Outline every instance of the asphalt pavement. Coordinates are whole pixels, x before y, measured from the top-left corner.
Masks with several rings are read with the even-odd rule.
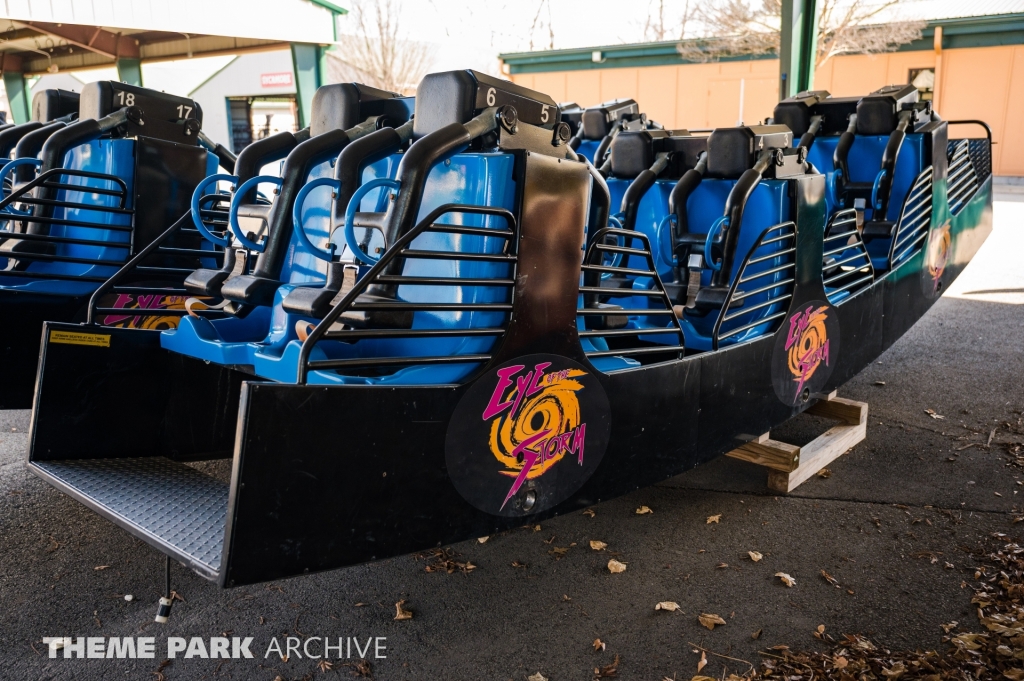
[[[999,196],[993,235],[960,279],[909,333],[839,393],[870,404],[868,438],[829,467],[830,477],[814,477],[788,497],[768,493],[764,469],[724,457],[655,487],[531,527],[454,545],[446,556],[405,556],[329,573],[223,591],[176,564],[172,584],[180,597],[166,626],[152,623],[163,578],[163,556],[29,474],[24,465],[29,412],[0,413],[0,679],[266,679],[276,678],[489,679],[523,681],[538,673],[552,681],[593,679],[596,669],[613,665],[619,679],[689,679],[697,672],[700,646],[709,652],[704,674],[742,673],[773,645],[815,650],[814,631],[864,634],[892,649],[940,648],[943,623],[976,623],[969,586],[973,571],[969,552],[995,532],[1020,535],[1013,522],[1024,503],[1024,474],[1005,447],[1024,412],[1024,201],[1024,194]],[[155,637],[155,657],[146,659],[50,659],[44,637]],[[162,665],[170,637],[250,637],[251,659],[182,658]],[[803,415],[772,434],[798,445],[813,438],[827,423]],[[322,653],[322,636],[348,649],[331,653],[330,666],[301,652]],[[267,648],[276,642],[285,652],[289,637],[300,644],[285,660]],[[715,614],[727,623],[708,630],[697,617]],[[625,572],[608,572],[611,558],[626,564]],[[398,601],[413,617],[395,620]],[[796,580],[790,588],[775,574],[781,571]],[[678,610],[654,609],[659,602],[676,603]],[[370,665],[360,665],[353,638]]]

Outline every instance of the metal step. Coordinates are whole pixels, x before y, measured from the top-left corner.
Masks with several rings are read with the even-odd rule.
[[[49,483],[163,552],[184,563],[207,579],[217,581],[222,558],[230,486],[183,464],[161,457],[36,461],[29,462],[30,469]]]

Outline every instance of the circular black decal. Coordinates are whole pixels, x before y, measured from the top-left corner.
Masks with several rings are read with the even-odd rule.
[[[520,357],[491,370],[473,384],[456,407],[446,435],[446,461],[449,474],[459,493],[476,508],[491,514],[508,517],[525,516],[551,508],[575,493],[593,475],[605,453],[610,430],[609,402],[597,377],[578,363],[558,355],[538,354]]]
[[[922,272],[922,289],[927,298],[937,298],[942,291],[943,283],[943,277],[950,259],[951,251],[951,241],[950,223],[948,219],[943,225],[930,231],[926,247],[925,260],[925,266]]]
[[[828,302],[810,301],[802,304],[789,316],[778,331],[772,355],[772,380],[774,389],[780,400],[789,405],[794,405],[808,400],[811,394],[819,391],[827,382],[839,353],[839,323],[836,311]]]

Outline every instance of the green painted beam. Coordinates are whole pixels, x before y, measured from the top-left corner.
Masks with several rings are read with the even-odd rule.
[[[313,4],[327,9],[336,15],[341,15],[348,14],[348,10],[338,5],[327,0],[308,0]]]
[[[30,92],[22,72],[3,71],[3,79],[14,124],[20,124],[29,122],[31,101]]]
[[[792,96],[799,92],[812,89],[816,55],[818,12],[819,12],[817,0],[782,0],[781,32],[780,41],[780,99]]]
[[[298,127],[303,128],[309,125],[312,117],[312,103],[314,94],[323,82],[323,73],[322,68],[325,50],[322,46],[302,43],[292,43],[291,48],[299,117]]]
[[[685,64],[698,62],[682,59],[676,48],[678,41],[602,46],[558,50],[501,54],[499,56],[509,68],[511,74],[532,73]],[[943,48],[948,49],[1024,44],[1024,13],[936,20],[929,23],[920,40],[900,46],[899,51],[933,51],[934,26],[943,26]],[[747,55],[727,58],[719,61],[737,61],[778,58],[775,54],[767,53],[762,55]],[[706,41],[696,40],[691,43],[698,46]],[[598,53],[598,61],[594,61],[594,53]]]
[[[119,80],[124,83],[140,87],[144,86],[143,85],[141,66],[141,60],[137,58],[122,58],[116,59],[116,66]]]

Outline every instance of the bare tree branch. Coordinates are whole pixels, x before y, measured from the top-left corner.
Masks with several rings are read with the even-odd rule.
[[[778,53],[780,44],[781,0],[724,0],[697,6],[694,18],[702,27],[703,39],[679,44],[678,51],[684,58],[694,61],[710,61],[727,57]],[[920,38],[926,23],[922,21],[877,21],[883,14],[899,1],[871,2],[864,0],[821,0],[818,28],[816,66],[820,67],[832,57],[842,54],[880,53],[892,51],[901,45]]]
[[[350,2],[354,33],[340,36],[341,51],[327,53],[330,57],[328,78],[334,82],[357,81],[374,87],[406,94],[414,92],[418,83],[429,70],[434,60],[434,48],[428,44],[407,39],[402,36],[399,17],[402,9],[400,0],[356,0]]]

